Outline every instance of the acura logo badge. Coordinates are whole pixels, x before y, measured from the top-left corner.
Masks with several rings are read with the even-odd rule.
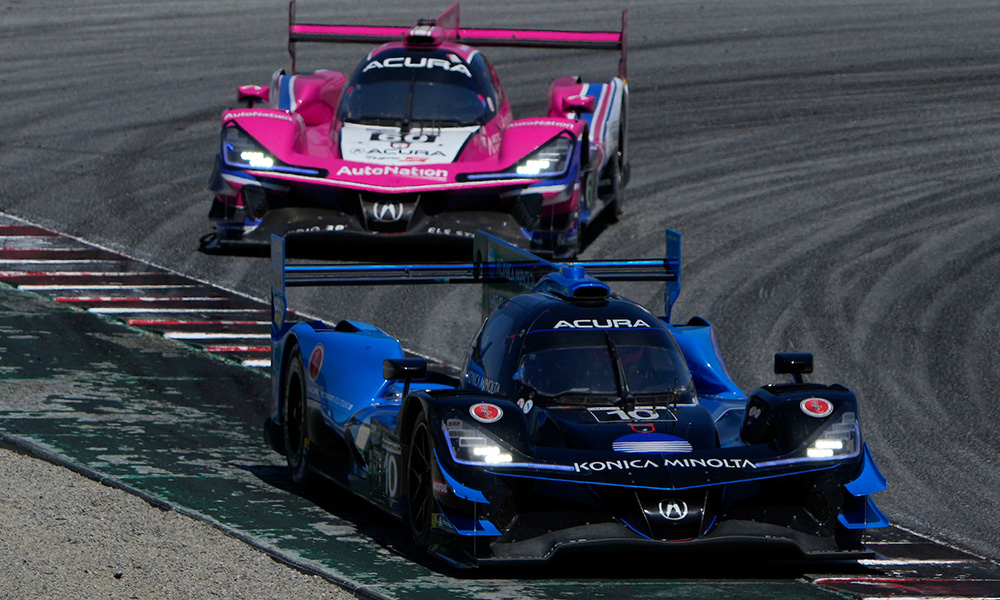
[[[659,507],[660,514],[667,520],[676,521],[684,519],[688,514],[688,507],[686,503],[682,501],[666,500],[660,502]]]
[[[396,221],[402,218],[403,214],[403,205],[399,202],[390,202],[386,203],[375,203],[372,210],[372,213],[375,219],[382,222],[389,222]]]

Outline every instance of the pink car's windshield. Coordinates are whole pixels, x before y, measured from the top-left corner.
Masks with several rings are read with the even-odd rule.
[[[475,60],[467,64],[440,52],[411,54],[401,52],[384,53],[361,63],[355,73],[340,104],[339,118],[343,122],[397,126],[466,126],[486,123],[496,111],[495,90]]]

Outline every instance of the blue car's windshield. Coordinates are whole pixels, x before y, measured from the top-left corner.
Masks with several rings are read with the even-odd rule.
[[[618,398],[626,385],[629,392],[637,397],[650,396],[679,395],[678,402],[690,402],[691,382],[687,364],[667,332],[648,330],[644,331],[582,332],[534,332],[529,334],[515,379],[541,395],[558,400],[568,400],[573,397],[587,397]],[[619,372],[624,374],[625,382],[620,381]]]

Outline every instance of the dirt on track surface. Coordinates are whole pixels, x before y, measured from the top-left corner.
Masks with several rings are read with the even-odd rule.
[[[650,256],[662,248],[662,230],[669,226],[683,233],[684,287],[674,318],[702,315],[713,322],[732,375],[746,389],[772,380],[771,357],[775,351],[812,351],[816,356],[816,381],[839,381],[859,391],[866,437],[891,486],[876,499],[894,521],[989,557],[1000,557],[1000,460],[996,422],[1000,422],[1000,321],[996,290],[1000,275],[1000,211],[996,210],[1000,98],[1000,13],[992,2],[786,2],[663,2],[629,1],[630,148],[632,175],[623,222],[604,231],[584,253],[584,258]],[[206,181],[217,142],[218,113],[232,102],[236,84],[267,82],[274,69],[287,66],[284,3],[258,1],[137,3],[90,0],[35,3],[0,0],[0,52],[6,63],[0,122],[0,210],[259,298],[266,295],[266,263],[257,258],[209,256],[196,252],[198,237],[208,232]],[[328,318],[366,319],[401,337],[408,348],[459,363],[479,317],[473,292],[377,289],[293,297],[298,309]],[[489,51],[519,117],[544,112],[544,91],[553,76],[578,73],[596,77],[614,73],[614,60],[582,53]],[[616,24],[618,8],[599,2],[519,2],[462,4],[464,25],[606,29]],[[303,20],[404,25],[442,10],[442,3],[421,0],[372,12],[363,5],[299,4]],[[351,69],[365,49],[349,46],[300,53],[300,67]],[[654,292],[629,289],[627,294],[655,308],[662,299]]]
[[[0,599],[21,600],[64,598],[161,598],[203,600],[209,598],[227,599],[310,598],[343,599],[353,596],[319,577],[305,574],[284,565],[207,524],[173,511],[160,509],[125,491],[105,485],[55,465],[0,447],[0,555]]]

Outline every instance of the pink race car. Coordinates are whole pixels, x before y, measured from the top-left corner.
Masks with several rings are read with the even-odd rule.
[[[320,25],[296,23],[294,0],[290,4],[289,46],[293,72],[276,71],[269,86],[240,86],[239,98],[247,106],[223,112],[220,149],[210,186],[215,195],[210,215],[217,228],[203,246],[208,251],[269,242],[271,232],[290,240],[404,235],[408,238],[471,239],[477,229],[485,229],[533,252],[556,258],[572,258],[579,251],[582,229],[604,213],[614,221],[622,210],[623,190],[628,179],[626,132],[626,12],[622,16],[622,31],[608,32],[460,28],[458,2],[434,19],[420,19],[415,27]],[[508,99],[492,66],[473,45],[560,48],[612,49],[620,52],[618,76],[601,83],[570,76],[558,77],[551,84],[547,115],[514,120]],[[295,43],[304,42],[383,42],[364,57],[351,75],[329,70],[295,72]]]

